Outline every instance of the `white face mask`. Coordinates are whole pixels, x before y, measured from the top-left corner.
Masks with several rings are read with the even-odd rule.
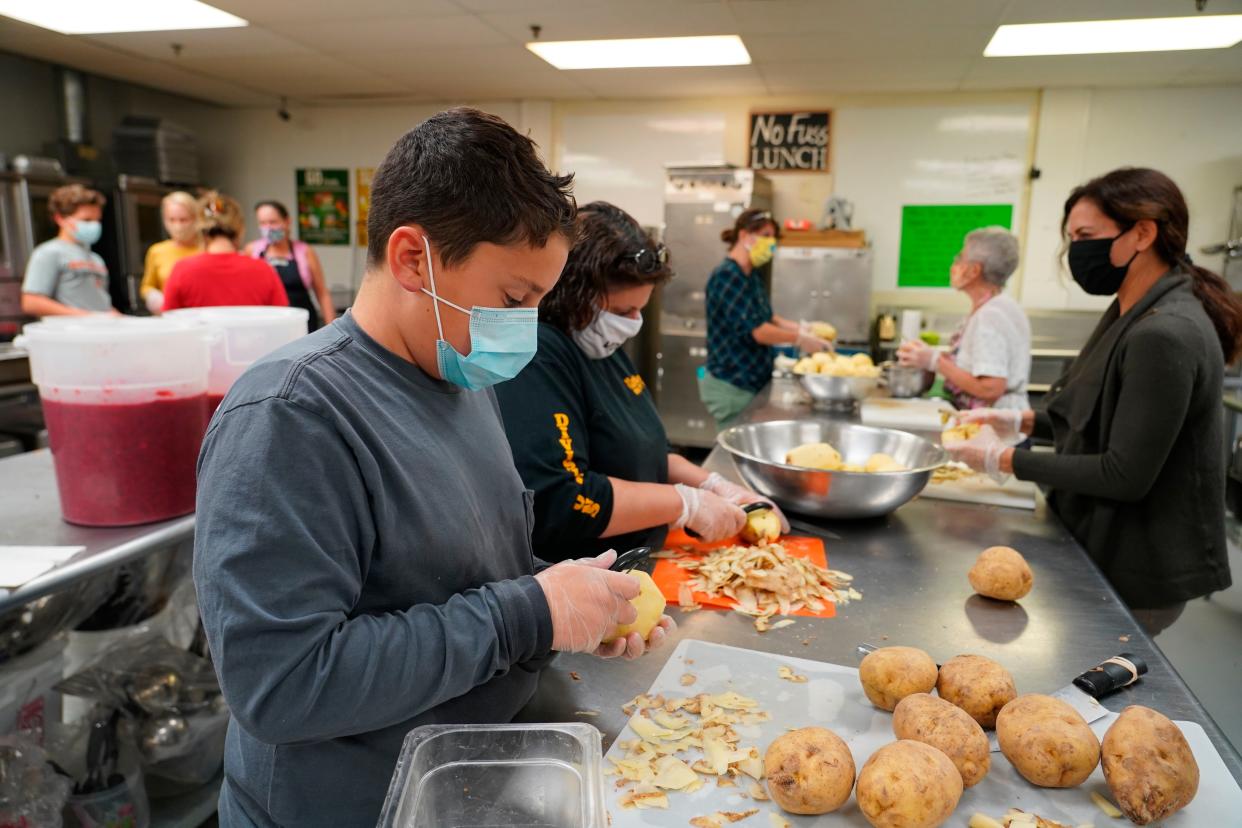
[[[627,341],[635,336],[640,332],[643,323],[641,312],[637,318],[623,316],[599,309],[594,318],[584,329],[573,332],[572,337],[583,352],[592,359],[603,359],[610,356]]]

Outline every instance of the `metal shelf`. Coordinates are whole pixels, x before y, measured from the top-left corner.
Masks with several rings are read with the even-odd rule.
[[[195,519],[193,515],[141,526],[110,528],[81,527],[66,523],[62,517],[50,450],[43,449],[0,459],[0,545],[83,546],[85,550],[66,563],[16,589],[0,593],[0,613],[65,588],[78,581],[193,537]]]

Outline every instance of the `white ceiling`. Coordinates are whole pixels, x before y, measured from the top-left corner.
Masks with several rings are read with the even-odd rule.
[[[544,98],[633,98],[778,95],[841,92],[986,90],[1055,86],[1180,85],[1242,82],[1242,45],[1228,50],[1035,58],[982,58],[982,50],[999,23],[1194,15],[1194,0],[207,0],[250,21],[247,28],[69,37],[0,17],[0,49],[231,106],[270,106],[283,95],[298,103]],[[524,49],[532,24],[539,24],[545,40],[740,33],[755,62],[747,67],[558,71]],[[1242,0],[1208,0],[1207,13],[1242,13]]]

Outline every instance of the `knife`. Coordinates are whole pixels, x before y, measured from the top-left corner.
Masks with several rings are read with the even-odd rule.
[[[1075,678],[1070,684],[1049,694],[1067,703],[1081,715],[1087,723],[1094,722],[1110,712],[1099,701],[1103,697],[1132,684],[1148,672],[1148,667],[1143,659],[1131,653],[1123,653],[1106,660]],[[991,730],[988,734],[992,752],[1000,751],[995,732]],[[874,644],[859,644],[856,651],[864,655],[875,650]]]

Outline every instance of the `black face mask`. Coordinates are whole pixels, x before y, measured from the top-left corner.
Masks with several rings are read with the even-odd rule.
[[[1138,256],[1138,250],[1124,266],[1112,265],[1111,252],[1114,242],[1125,233],[1114,237],[1072,241],[1069,246],[1068,257],[1069,268],[1074,279],[1088,294],[1102,296],[1115,294],[1119,289],[1133,261]]]

